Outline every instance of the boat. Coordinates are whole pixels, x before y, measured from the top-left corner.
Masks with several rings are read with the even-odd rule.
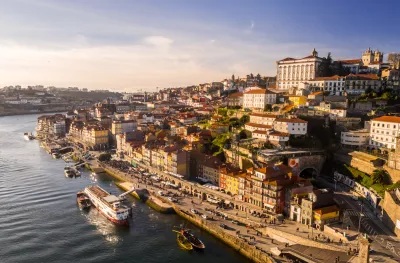
[[[87,196],[83,191],[79,191],[77,194],[77,201],[78,205],[81,210],[90,208],[91,207],[91,203],[89,198]]]
[[[124,205],[122,205],[118,197],[109,193],[99,186],[87,186],[84,191],[90,200],[93,206],[94,206],[109,220],[116,224],[121,225],[129,225],[128,216],[129,218],[129,208]]]
[[[70,170],[64,170],[64,173],[65,177],[71,178],[74,177],[74,173]]]
[[[181,247],[186,250],[190,250],[189,251],[193,250],[193,246],[192,245],[183,234],[180,231],[172,230],[177,233],[177,241],[180,247]]]
[[[35,138],[32,134],[31,132],[27,132],[29,133],[24,133],[24,136],[25,140],[33,140]]]
[[[199,239],[188,229],[181,229],[180,232],[191,244],[195,249],[201,250],[205,249],[205,246],[203,242]]]

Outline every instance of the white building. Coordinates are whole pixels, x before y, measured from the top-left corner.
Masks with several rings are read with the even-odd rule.
[[[370,133],[370,137],[369,144],[375,147],[382,148],[395,149],[396,146],[397,138],[400,134],[400,117],[390,116],[383,116],[371,120]]]
[[[254,89],[244,93],[243,98],[243,108],[248,108],[252,109],[253,108],[264,109],[266,104],[271,104],[271,105],[276,103],[276,93],[270,91],[266,89]]]
[[[268,141],[274,144],[284,144],[289,141],[289,138],[290,134],[272,130],[264,130],[266,131],[260,130],[254,130],[252,133],[252,138],[256,138],[261,140],[264,141]]]
[[[271,125],[267,125],[255,123],[250,122],[245,124],[245,129],[252,132],[256,130],[263,131],[267,131],[273,128],[273,126]]]
[[[369,130],[365,129],[361,129],[363,130],[351,131],[345,132],[341,132],[341,144],[344,146],[355,146],[357,147],[368,144],[369,140]]]
[[[315,49],[314,49],[310,55],[301,59],[290,58],[290,57],[284,59],[276,62],[277,64],[277,89],[286,90],[292,87],[298,87],[300,83],[308,81],[317,78],[317,72],[318,68],[322,61],[322,58],[318,57],[318,54]]]
[[[281,119],[276,119],[273,126],[274,130],[292,135],[306,135],[307,133],[307,126],[308,122],[301,119],[295,118],[283,118]]]
[[[271,114],[257,113],[253,113],[251,114],[250,115],[250,123],[262,124],[267,125],[273,125],[273,123],[277,117],[278,116]]]
[[[334,75],[336,76],[328,77],[318,77],[308,81],[309,86],[312,87],[316,87],[320,88],[320,90],[327,92],[331,95],[342,95],[345,90],[345,77]]]

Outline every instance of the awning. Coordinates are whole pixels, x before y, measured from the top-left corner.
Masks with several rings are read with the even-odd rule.
[[[267,206],[267,207],[272,209],[273,208],[276,206],[269,204],[266,203],[265,206]]]

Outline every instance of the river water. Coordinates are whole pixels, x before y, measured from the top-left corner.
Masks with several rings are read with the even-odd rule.
[[[191,252],[181,250],[176,243],[176,235],[172,231],[173,227],[182,224],[184,220],[175,215],[165,215],[158,213],[139,201],[129,197],[128,202],[133,205],[133,217],[129,228],[116,226],[103,217],[96,209],[85,212],[80,211],[76,204],[76,192],[91,184],[98,184],[115,195],[123,192],[115,186],[114,179],[105,175],[92,179],[88,171],[83,171],[81,178],[74,179],[66,178],[63,174],[64,160],[54,160],[44,149],[40,148],[37,141],[26,141],[23,137],[24,132],[34,131],[38,115],[21,115],[23,116],[0,117],[0,263],[73,262],[133,262],[138,263],[191,262],[213,262],[224,263],[249,262],[235,251],[207,233],[189,225],[206,245],[206,250],[201,253],[195,251]]]

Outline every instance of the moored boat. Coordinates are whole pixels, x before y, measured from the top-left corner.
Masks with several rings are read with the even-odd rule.
[[[77,194],[77,201],[79,208],[83,210],[83,209],[87,209],[91,207],[91,202],[89,198],[87,196],[83,191],[79,191]]]
[[[180,231],[175,231],[175,230],[173,231],[177,233],[177,241],[179,245],[179,246],[186,250],[190,250],[189,251],[193,250],[193,246],[192,245],[187,239]]]
[[[205,246],[203,242],[199,239],[188,229],[181,229],[180,232],[190,243],[195,249],[201,250],[205,249]]]
[[[75,176],[74,175],[72,171],[70,170],[64,170],[64,173],[65,177],[71,178]]]
[[[108,219],[114,223],[120,225],[129,225],[128,216],[129,218],[129,208],[121,204],[121,203],[118,197],[109,193],[102,188],[98,186],[87,186],[84,191],[90,200],[93,205]]]
[[[31,132],[27,132],[29,133],[24,133],[24,136],[25,140],[33,140],[34,138],[34,137]]]

